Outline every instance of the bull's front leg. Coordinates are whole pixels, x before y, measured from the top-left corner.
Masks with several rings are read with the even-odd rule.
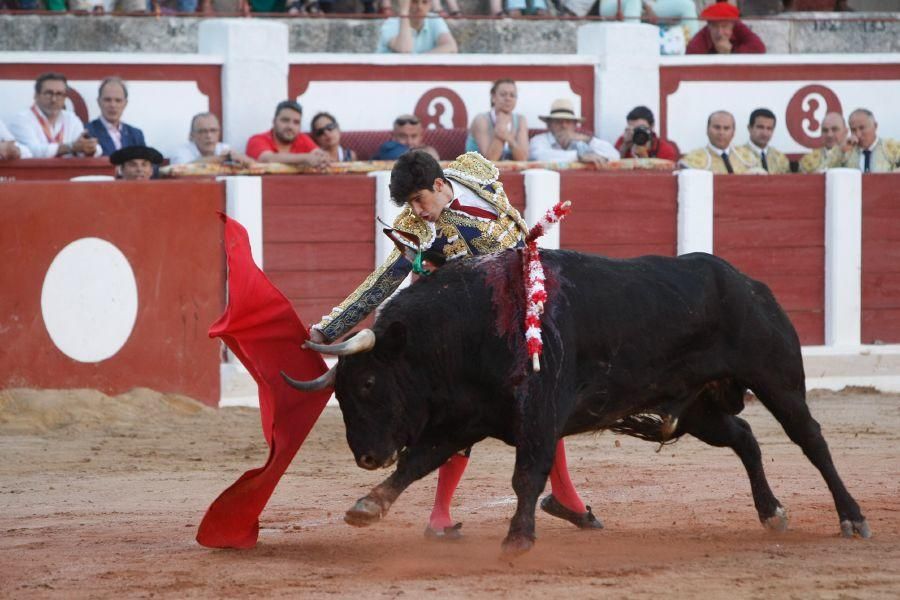
[[[411,446],[399,459],[396,470],[386,479],[375,487],[365,496],[357,501],[345,514],[345,522],[354,526],[368,526],[385,516],[393,503],[408,486],[427,475],[445,463],[460,447],[448,444],[441,446]]]

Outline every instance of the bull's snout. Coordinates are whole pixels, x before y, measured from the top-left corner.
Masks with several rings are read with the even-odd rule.
[[[375,470],[380,466],[378,461],[373,457],[369,455],[362,455],[357,459],[357,463],[359,467],[368,470]]]

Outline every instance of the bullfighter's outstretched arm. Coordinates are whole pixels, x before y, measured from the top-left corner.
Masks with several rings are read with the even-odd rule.
[[[366,278],[364,282],[317,324],[312,327],[318,329],[331,342],[346,333],[373,311],[397,289],[412,269],[412,264],[395,249],[390,254],[384,263]]]

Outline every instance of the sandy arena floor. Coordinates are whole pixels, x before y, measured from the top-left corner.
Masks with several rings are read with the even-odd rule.
[[[567,444],[574,483],[607,525],[602,532],[583,532],[539,512],[537,546],[516,561],[502,558],[499,547],[515,504],[510,485],[513,450],[493,440],[478,445],[458,494],[454,517],[464,522],[464,539],[450,545],[426,541],[422,536],[436,476],[411,486],[380,525],[356,530],[342,522],[343,511],[388,473],[357,469],[345,441],[339,409],[328,407],[262,514],[260,544],[248,551],[209,550],[194,543],[197,525],[210,501],[245,470],[262,465],[267,454],[256,411],[247,409],[212,410],[186,399],[139,390],[112,399],[92,391],[39,392],[9,389],[0,397],[0,598],[192,597],[391,598],[700,598],[899,598],[900,587],[900,396],[855,392],[810,394],[811,409],[823,427],[841,476],[862,507],[875,535],[870,541],[840,539],[837,516],[824,481],[759,403],[752,403],[744,413],[759,438],[771,486],[790,514],[791,530],[783,535],[765,532],[756,519],[745,471],[730,450],[716,449],[687,438],[656,453],[656,445],[610,434],[579,436]]]

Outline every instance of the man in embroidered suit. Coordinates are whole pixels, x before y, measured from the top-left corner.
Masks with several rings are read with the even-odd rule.
[[[65,110],[65,101],[68,90],[66,77],[58,73],[45,73],[38,77],[35,83],[34,103],[31,108],[16,115],[9,125],[10,130],[17,142],[27,147],[34,158],[48,158],[68,156],[100,156],[102,151],[96,139],[84,130],[83,123],[75,114]]]
[[[822,140],[824,145],[803,156],[799,163],[799,169],[801,173],[820,173],[825,171],[829,166],[838,164],[842,158],[842,152],[841,148],[845,143],[849,133],[841,114],[836,112],[827,113],[822,122]]]
[[[739,150],[746,150],[748,155],[752,155],[755,168],[770,174],[786,174],[791,172],[789,160],[784,154],[769,144],[774,133],[776,118],[771,110],[764,108],[758,108],[751,112],[748,127],[750,142],[738,147]]]
[[[444,170],[428,152],[412,150],[400,157],[392,170],[390,188],[392,200],[404,208],[393,224],[394,231],[405,239],[418,241],[418,251],[431,256],[434,264],[463,257],[487,254],[522,245],[529,228],[506,196],[496,167],[475,151],[459,157]],[[346,333],[375,309],[395,291],[416,264],[396,248],[381,266],[337,307],[309,330],[313,342],[333,341]],[[584,504],[571,484],[566,466],[564,445],[560,439],[550,477],[553,492],[540,503],[543,510],[585,529],[602,528],[601,524]],[[452,496],[467,465],[469,451],[455,455],[440,469],[434,507],[424,534],[431,539],[455,539],[460,537],[459,524],[454,526],[449,512]],[[414,270],[422,272],[417,264]]]
[[[838,163],[830,165],[861,170],[865,173],[879,173],[900,171],[900,141],[878,137],[877,132],[878,125],[873,113],[867,109],[861,108],[852,112],[848,119],[851,135],[846,142]]]
[[[145,139],[141,130],[125,123],[121,119],[128,102],[128,95],[127,88],[123,80],[117,77],[108,77],[101,83],[98,94],[98,103],[101,113],[100,117],[88,123],[86,129],[100,144],[103,156],[109,156],[119,149],[132,146],[145,146]]]
[[[708,170],[716,174],[740,174],[751,172],[755,162],[753,155],[747,150],[734,147],[731,145],[735,132],[735,121],[733,115],[726,111],[716,111],[709,116],[707,127],[708,145],[690,152],[679,161],[679,165],[685,168]]]

